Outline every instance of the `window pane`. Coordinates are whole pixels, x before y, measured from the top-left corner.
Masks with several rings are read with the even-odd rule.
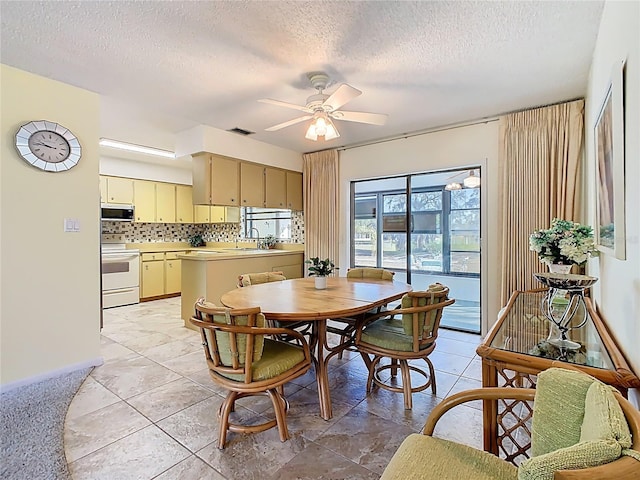
[[[262,239],[267,235],[272,235],[280,239],[287,239],[291,238],[292,227],[291,226],[291,211],[282,209],[268,209],[253,207],[246,207],[244,212],[245,234],[245,238],[256,238],[256,232],[251,230],[256,227]]]
[[[462,210],[452,211],[450,214],[450,228],[452,235],[461,231],[480,232],[480,211],[475,209],[473,210]]]
[[[479,252],[451,252],[451,272],[480,273],[480,256]]]
[[[383,213],[392,212],[406,212],[406,194],[400,194],[394,195],[390,194],[383,196],[383,202],[384,208]]]
[[[436,210],[442,210],[442,191],[437,191],[435,192],[428,192],[412,193],[412,211],[414,212]]]
[[[441,234],[412,234],[411,237],[412,254],[411,263],[412,270],[417,271],[433,271],[442,272],[443,268],[442,255],[443,243]]]
[[[375,196],[373,197],[359,197],[355,199],[355,218],[375,218],[376,214],[376,206],[377,200]]]
[[[382,238],[383,242],[382,268],[401,269],[406,269],[406,234],[402,234],[396,233],[392,234],[388,233],[384,233]]]
[[[413,215],[413,220],[412,231],[418,233],[442,233],[442,217],[441,212],[420,212]]]
[[[451,235],[451,245],[450,247],[451,251],[470,251],[479,252],[480,248],[480,240],[478,232],[459,232]]]
[[[451,209],[459,209],[480,208],[480,189],[463,189],[461,190],[455,190],[451,191]]]
[[[377,235],[375,218],[373,219],[355,219],[354,244],[355,253],[354,266],[367,266],[376,267],[377,255],[377,246],[376,239]]]

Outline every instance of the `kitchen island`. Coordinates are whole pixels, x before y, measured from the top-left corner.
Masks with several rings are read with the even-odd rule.
[[[237,287],[238,276],[247,273],[274,271],[282,271],[286,278],[299,278],[303,276],[303,268],[304,254],[302,250],[284,250],[278,249],[260,250],[252,248],[222,249],[193,251],[177,256],[182,262],[181,289],[182,293],[181,302],[181,316],[186,327],[196,329],[188,322],[194,311],[194,304],[199,297],[203,297],[208,301],[221,305],[220,298],[223,294]]]

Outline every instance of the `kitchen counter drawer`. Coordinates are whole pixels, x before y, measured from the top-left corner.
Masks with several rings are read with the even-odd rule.
[[[157,252],[155,253],[142,253],[141,255],[141,259],[143,262],[147,261],[164,260],[166,254]]]

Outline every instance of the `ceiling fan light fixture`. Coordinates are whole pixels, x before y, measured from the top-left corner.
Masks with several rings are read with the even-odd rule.
[[[306,138],[313,141],[317,141],[318,137],[317,132],[316,134],[315,124],[316,123],[312,122],[306,132],[305,137]]]
[[[445,186],[445,190],[450,191],[456,190],[460,190],[462,189],[462,185],[460,183],[456,182],[451,182],[453,183],[449,183]]]
[[[316,114],[314,119],[307,130],[305,137],[310,140],[317,141],[319,137],[324,137],[325,141],[334,139],[340,136],[332,121],[325,112],[320,112]]]
[[[476,188],[480,187],[480,177],[476,176],[474,170],[469,171],[469,176],[464,179],[463,182],[464,187],[469,188]]]
[[[334,139],[339,137],[340,135],[331,120],[329,120],[324,138],[325,138],[325,141]]]

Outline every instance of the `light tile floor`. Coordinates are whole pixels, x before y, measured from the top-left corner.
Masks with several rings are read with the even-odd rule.
[[[347,352],[342,360],[332,359],[330,363],[330,381],[334,417],[328,422],[319,417],[317,390],[313,371],[285,386],[285,394],[291,403],[287,418],[291,439],[281,444],[276,429],[252,435],[229,433],[226,450],[217,449],[217,411],[226,393],[209,378],[198,332],[184,328],[180,315],[180,297],[105,310],[101,352],[106,362],[93,370],[72,402],[65,423],[64,442],[69,467],[74,480],[179,479],[377,479],[403,439],[411,433],[420,431],[430,411],[445,397],[461,390],[481,387],[481,363],[474,351],[482,339],[477,335],[441,330],[432,360],[436,369],[437,396],[428,390],[413,395],[413,410],[404,410],[402,395],[375,388],[368,396],[365,391],[366,370],[359,354]],[[481,448],[482,422],[480,404],[470,406],[460,406],[447,413],[438,424],[435,435]],[[254,421],[273,414],[268,398],[241,399],[234,415],[242,421]]]

